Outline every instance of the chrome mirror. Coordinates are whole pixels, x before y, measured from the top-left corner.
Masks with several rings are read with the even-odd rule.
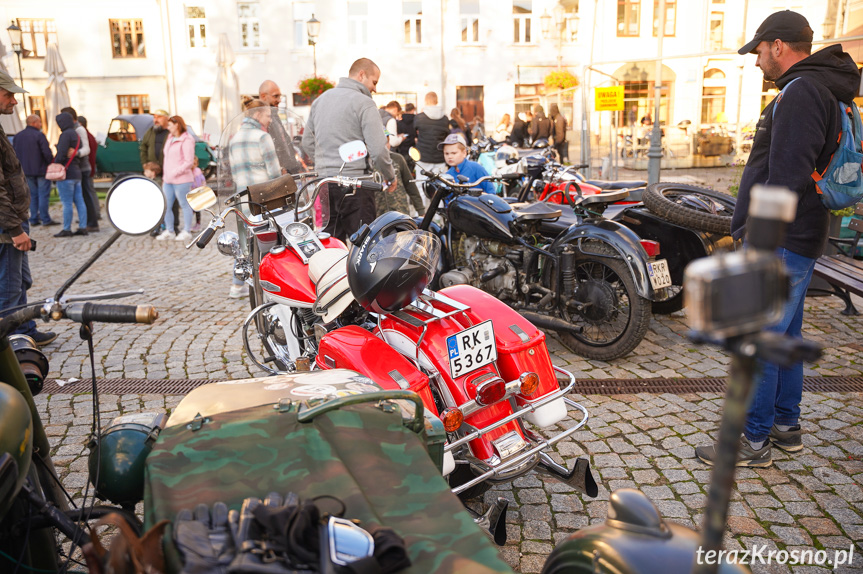
[[[120,179],[114,183],[108,192],[106,199],[106,210],[111,224],[119,231],[128,235],[144,235],[162,223],[166,209],[166,200],[161,188],[152,180],[143,176],[134,175]]]
[[[330,559],[336,565],[344,566],[359,560],[373,555],[374,549],[374,539],[367,531],[348,520],[331,516],[327,524]]]
[[[209,187],[205,185],[194,189],[189,192],[186,197],[189,204],[196,213],[212,207],[217,204],[217,198],[215,192]]]

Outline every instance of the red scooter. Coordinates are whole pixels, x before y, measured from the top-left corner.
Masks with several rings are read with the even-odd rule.
[[[598,493],[587,459],[577,459],[571,471],[551,458],[550,448],[585,425],[589,417],[585,408],[565,396],[575,386],[572,374],[553,365],[542,332],[512,309],[486,293],[469,286],[456,286],[436,292],[425,289],[439,254],[438,238],[418,230],[410,218],[393,213],[383,215],[377,222],[398,219],[399,224],[383,233],[368,231],[369,236],[356,237],[350,256],[342,243],[319,231],[328,218],[326,186],[365,187],[380,184],[351,178],[331,177],[312,180],[300,189],[284,195],[282,207],[259,206],[260,217],[251,217],[234,205],[216,215],[194,243],[203,249],[232,212],[242,219],[249,247],[264,253],[255,279],[250,273],[247,278],[260,284],[265,300],[246,319],[247,328],[265,306],[273,316],[261,339],[281,343],[278,357],[263,357],[254,360],[268,372],[291,372],[310,362],[318,369],[352,368],[386,390],[408,389],[419,393],[427,410],[443,424],[448,436],[444,457],[444,475],[448,475],[454,492],[467,499],[483,493],[493,482],[506,481],[536,469],[555,475],[593,497]],[[373,250],[366,243],[397,241],[407,253],[417,246],[428,245],[430,273],[400,287],[411,295],[397,306],[384,309],[363,302],[348,285],[348,261]],[[218,240],[221,252],[244,259],[235,234],[226,231]],[[192,192],[190,203],[199,210],[216,203],[214,194],[204,187]],[[576,422],[546,439],[527,427],[551,428],[570,417]],[[309,399],[337,392],[323,383],[309,389]],[[291,187],[294,179],[289,175],[261,185]],[[363,150],[344,150],[343,159],[364,154]],[[249,185],[247,197],[260,195],[261,190]],[[289,336],[297,343],[292,351],[284,342]],[[239,267],[250,265],[247,259],[238,262]]]

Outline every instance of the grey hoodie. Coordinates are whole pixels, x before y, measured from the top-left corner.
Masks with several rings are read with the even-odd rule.
[[[387,148],[381,117],[368,89],[359,81],[342,77],[336,87],[321,94],[313,103],[303,136],[302,147],[315,163],[315,171],[324,176],[337,175],[342,164],[338,149],[342,144],[357,140],[364,141],[368,149],[371,162],[387,181],[394,181],[395,173]],[[366,173],[366,159],[360,159],[347,164],[342,173],[346,176],[355,177]]]

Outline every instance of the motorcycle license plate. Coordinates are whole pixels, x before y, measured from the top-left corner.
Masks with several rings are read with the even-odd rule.
[[[497,360],[497,352],[493,330],[492,321],[488,320],[480,324],[460,332],[447,338],[447,345],[451,375],[454,379]]]
[[[667,260],[663,259],[648,263],[650,281],[654,289],[659,289],[671,286],[672,282],[669,271]]]

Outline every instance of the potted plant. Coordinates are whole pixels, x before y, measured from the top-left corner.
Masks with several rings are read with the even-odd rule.
[[[321,76],[312,76],[304,79],[298,84],[299,92],[305,101],[309,104],[322,93],[334,87],[334,85],[328,78]]]
[[[547,89],[552,90],[561,90],[573,88],[579,85],[579,81],[577,77],[567,70],[556,70],[545,76],[543,82]]]

